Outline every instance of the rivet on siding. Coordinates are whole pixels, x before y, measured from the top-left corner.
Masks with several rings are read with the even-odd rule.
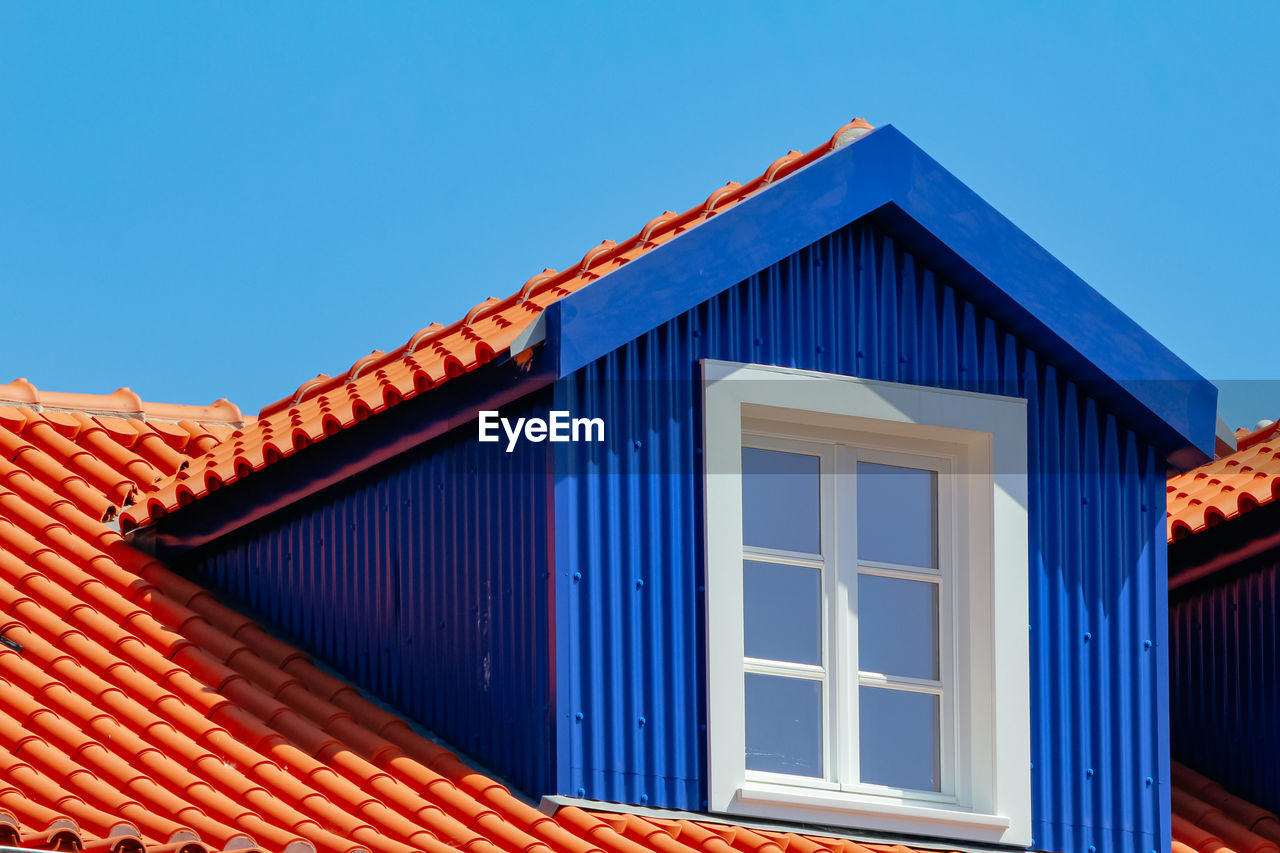
[[[1143,503],[1141,506],[1141,511],[1143,512],[1147,512],[1148,508],[1147,504]]]
[[[645,794],[640,794],[639,801],[641,805],[647,805],[649,797]]]
[[[763,339],[757,336],[754,340],[754,345],[757,346],[761,346],[763,343]]]
[[[860,349],[856,351],[856,356],[859,358],[864,358],[865,354],[863,350]]]
[[[1145,778],[1145,783],[1146,787],[1153,787],[1154,781],[1152,777],[1149,776]]]
[[[584,714],[581,712],[576,712],[574,718],[576,722],[581,722],[584,718]]]
[[[646,724],[646,719],[643,715],[638,718],[638,726],[643,728]]]
[[[1090,503],[1090,498],[1087,496],[1083,496],[1082,499],[1082,504],[1086,505]]]
[[[580,798],[584,798],[586,793],[585,788],[579,787],[576,792],[577,796]]]
[[[636,579],[635,584],[636,590],[644,588],[644,579]]]
[[[1096,846],[1094,845],[1089,845],[1088,849],[1088,853],[1096,853]]]
[[[1091,632],[1085,632],[1084,636],[1084,640],[1085,642],[1089,642],[1092,638],[1092,636]]]
[[[816,346],[816,352],[819,354],[823,354],[826,350],[824,345],[820,344]]]
[[[582,581],[582,573],[579,571],[575,571],[572,576],[573,581],[576,583]]]
[[[1092,778],[1094,775],[1094,769],[1090,768],[1086,770],[1086,774],[1087,778]]]
[[[899,360],[899,362],[904,364],[908,362],[908,357],[904,354],[905,355],[900,355]]]
[[[694,329],[691,334],[694,339],[700,338],[701,334],[700,330]]]
[[[1143,643],[1144,650],[1149,650],[1152,646],[1152,642],[1149,640],[1145,640]]]
[[[640,449],[643,443],[638,439],[633,441],[633,445],[636,450]]]

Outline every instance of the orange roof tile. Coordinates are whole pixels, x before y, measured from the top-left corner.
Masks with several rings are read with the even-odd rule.
[[[1168,539],[1176,541],[1275,501],[1280,495],[1280,423],[1262,427],[1251,433],[1237,432],[1237,448],[1236,452],[1169,479],[1167,486]]]
[[[792,151],[775,161],[759,176],[744,184],[730,183],[712,193],[704,203],[679,214],[668,211],[649,221],[637,234],[619,243],[607,240],[587,252],[580,262],[561,272],[548,269],[529,279],[520,290],[504,299],[489,298],[472,308],[465,317],[447,326],[433,324],[417,332],[405,344],[390,352],[374,351],[338,377],[322,375],[301,385],[294,394],[261,409],[258,420],[233,436],[233,440],[214,448],[145,500],[122,515],[125,530],[147,523],[221,486],[237,480],[330,435],[479,366],[507,351],[513,342],[546,306],[680,235],[836,149],[860,138],[873,128],[857,118],[808,153]]]

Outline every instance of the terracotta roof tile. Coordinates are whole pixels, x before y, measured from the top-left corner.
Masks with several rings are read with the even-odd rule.
[[[1231,454],[1169,479],[1167,486],[1168,539],[1176,541],[1275,501],[1280,495],[1280,424],[1270,424],[1250,433],[1237,431],[1237,450]]]
[[[518,291],[504,299],[489,298],[473,307],[462,319],[447,326],[434,323],[415,334],[405,344],[389,352],[375,351],[338,376],[321,375],[301,385],[294,394],[261,409],[258,420],[233,434],[122,515],[125,530],[153,520],[208,493],[212,488],[231,483],[390,407],[478,367],[507,351],[514,340],[548,305],[689,230],[722,211],[763,190],[832,151],[861,137],[873,128],[857,118],[807,154],[793,151],[776,160],[759,176],[744,184],[731,182],[711,193],[704,202],[680,214],[668,211],[650,220],[637,234],[619,243],[607,240],[587,251],[581,260],[562,271],[546,270],[530,278]]]

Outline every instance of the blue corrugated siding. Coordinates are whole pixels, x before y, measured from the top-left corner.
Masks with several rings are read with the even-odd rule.
[[[1271,551],[1211,577],[1207,582],[1178,590],[1171,601],[1173,728],[1172,734],[1174,755],[1219,782],[1239,796],[1271,810],[1280,809],[1280,685],[1280,552]]]
[[[612,430],[605,445],[558,445],[555,499],[559,670],[560,793],[604,800],[695,810],[705,808],[705,738],[700,455],[700,358],[763,363],[886,380],[1021,396],[1029,399],[1033,797],[1035,847],[1053,851],[1166,851],[1169,843],[1164,472],[1160,457],[1036,353],[1035,342],[1018,340],[870,225],[855,224],[780,262],[557,383],[555,408],[605,418]]]
[[[450,433],[196,553],[185,565],[208,585],[236,596],[352,680],[500,772],[519,788],[536,793],[550,789],[554,751],[550,679],[549,549],[551,532],[547,445],[522,444],[513,454],[476,442],[474,425]],[[545,413],[547,392],[503,413],[515,416]]]

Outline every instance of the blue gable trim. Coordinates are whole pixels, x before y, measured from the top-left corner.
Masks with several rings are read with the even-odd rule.
[[[1212,456],[1217,389],[893,127],[886,126],[820,160],[547,308],[545,320],[547,342],[553,350],[561,378],[854,220],[873,214],[884,228],[923,245],[918,253],[948,271],[990,315],[1035,340],[1047,357],[1074,369],[1081,380],[1150,438],[1178,465],[1198,464]]]

